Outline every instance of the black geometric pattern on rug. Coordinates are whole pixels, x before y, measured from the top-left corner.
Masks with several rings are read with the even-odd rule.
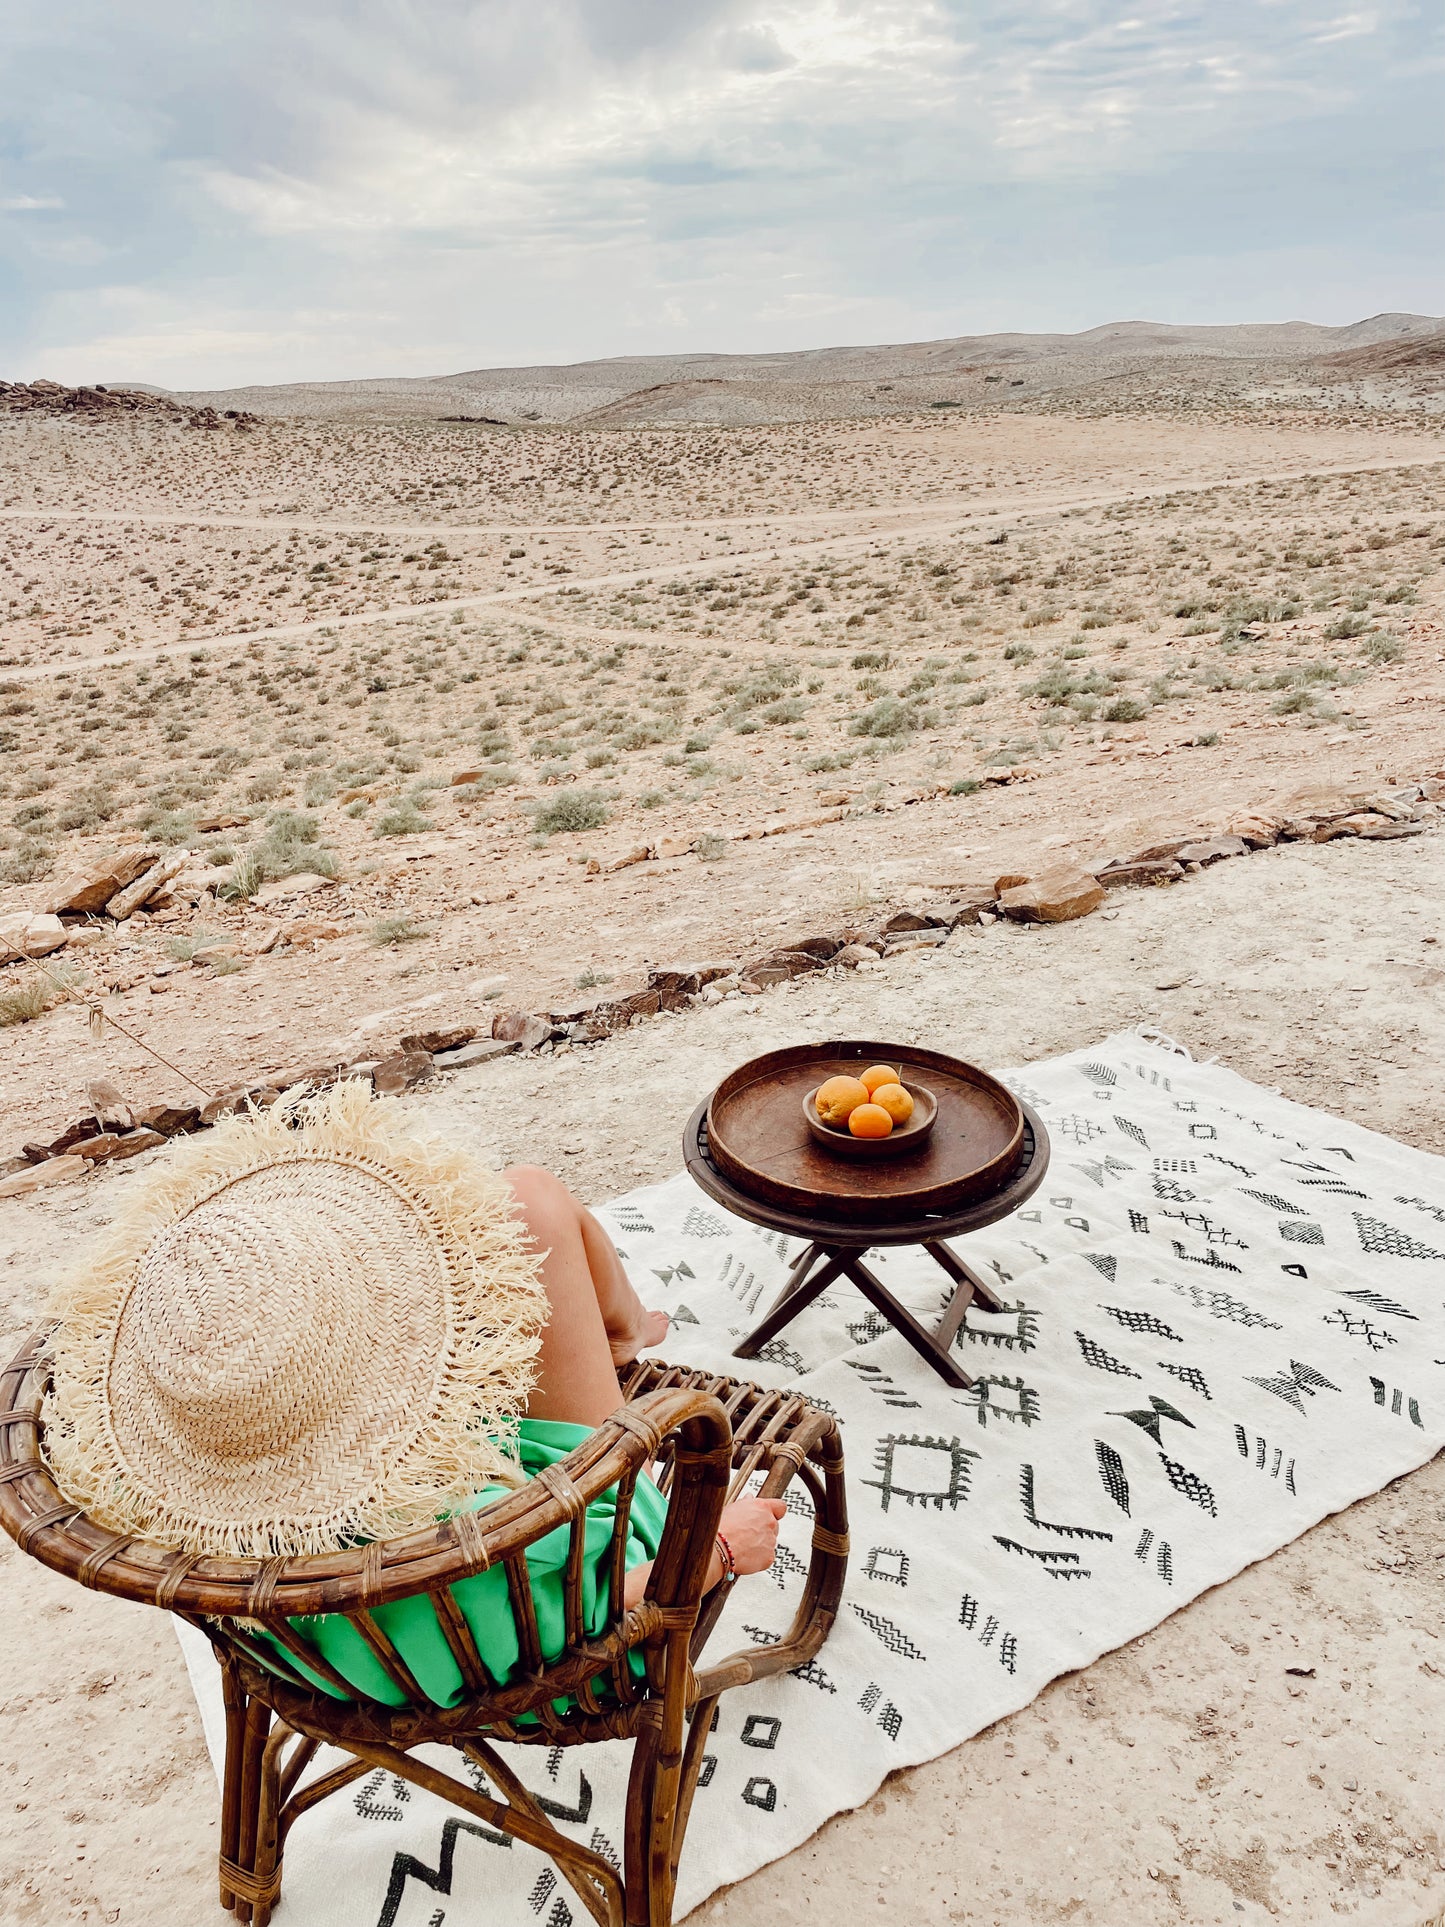
[[[1040,1403],[1038,1392],[1018,1377],[987,1376],[978,1378],[958,1402],[972,1405],[980,1425],[986,1427],[990,1416],[1030,1427],[1039,1417]]]
[[[1445,1225],[1445,1206],[1437,1205],[1418,1197],[1396,1196],[1395,1202],[1409,1205],[1431,1216],[1441,1223]]]
[[[1181,1240],[1173,1239],[1171,1244],[1174,1255],[1179,1260],[1193,1263],[1216,1269],[1222,1269],[1237,1274],[1241,1272],[1241,1267],[1229,1261],[1220,1258],[1212,1248],[1207,1249],[1203,1256],[1187,1253]]]
[[[780,1643],[782,1636],[773,1631],[745,1622],[742,1629],[752,1642],[759,1645],[766,1645]]]
[[[987,1648],[991,1647],[995,1635],[1000,1632],[1000,1622],[992,1613],[985,1616],[982,1626],[978,1624],[979,1602],[966,1592],[961,1599],[959,1622],[966,1630],[975,1631],[980,1644]],[[1011,1674],[1016,1673],[1018,1648],[1016,1636],[1005,1631],[1000,1639],[998,1654],[1000,1665]]]
[[[1213,1221],[1206,1212],[1176,1211],[1164,1211],[1160,1215],[1167,1218],[1181,1221],[1186,1227],[1202,1234],[1209,1245],[1219,1244],[1244,1249],[1248,1248],[1247,1243],[1226,1227]]]
[[[766,1361],[784,1366],[790,1371],[803,1375],[810,1369],[797,1349],[780,1338],[773,1338],[760,1347],[757,1355]]]
[[[976,1451],[962,1446],[958,1438],[944,1439],[929,1434],[886,1435],[875,1445],[875,1478],[861,1481],[882,1493],[882,1510],[886,1512],[894,1496],[901,1498],[910,1506],[918,1504],[940,1510],[946,1505],[953,1511],[969,1497],[972,1462],[980,1456]],[[895,1476],[900,1455],[937,1454],[946,1461],[946,1482],[938,1485],[904,1484]],[[938,1463],[936,1476],[943,1478],[945,1466]]]
[[[1129,1211],[1130,1229],[1134,1234],[1149,1236],[1149,1218],[1132,1207]]]
[[[1422,1244],[1407,1233],[1381,1220],[1353,1211],[1352,1216],[1356,1225],[1363,1249],[1369,1253],[1430,1260],[1445,1260],[1445,1254]]]
[[[558,1877],[551,1868],[543,1868],[527,1897],[527,1903],[532,1912],[539,1914],[558,1884]]]
[[[786,1585],[785,1575],[789,1573],[806,1579],[808,1567],[790,1548],[780,1544],[776,1549],[770,1572],[780,1589],[785,1589]]]
[[[994,1542],[1006,1550],[1020,1554],[1038,1563],[1050,1577],[1066,1579],[1092,1578],[1092,1571],[1081,1566],[1079,1554],[1051,1548],[1031,1548],[1005,1536],[993,1534]]]
[[[861,1710],[870,1716],[882,1697],[882,1689],[875,1682],[869,1682],[860,1698],[858,1703]]]
[[[1207,1401],[1212,1400],[1212,1395],[1203,1374],[1198,1368],[1191,1365],[1182,1365],[1160,1360],[1155,1362],[1160,1369],[1173,1376],[1192,1390],[1202,1395]]]
[[[654,1228],[637,1206],[625,1203],[614,1207],[615,1220],[619,1229],[625,1233],[642,1234],[654,1234]]]
[[[898,1386],[891,1376],[878,1367],[864,1361],[845,1359],[844,1364],[857,1373],[867,1390],[880,1397],[887,1406],[908,1409],[921,1409],[920,1402]]]
[[[1313,1398],[1322,1390],[1338,1392],[1342,1389],[1312,1367],[1291,1358],[1288,1374],[1282,1372],[1270,1378],[1246,1376],[1246,1381],[1286,1401],[1302,1414],[1306,1411],[1303,1398]]]
[[[773,1781],[765,1776],[757,1775],[749,1778],[742,1792],[741,1797],[745,1803],[767,1812],[775,1811],[777,1801],[777,1790]]]
[[[1077,1115],[1068,1115],[1056,1120],[1051,1120],[1049,1128],[1052,1136],[1065,1138],[1077,1147],[1081,1147],[1104,1134],[1104,1126],[1090,1119]]]
[[[859,1346],[871,1343],[883,1336],[891,1329],[890,1323],[871,1307],[867,1307],[861,1318],[847,1323],[846,1330],[853,1343]]]
[[[1197,1195],[1192,1189],[1177,1182],[1174,1178],[1162,1176],[1156,1172],[1150,1179],[1156,1198],[1166,1203],[1187,1203],[1197,1201]]]
[[[362,1782],[354,1797],[353,1806],[358,1815],[363,1818],[399,1822],[405,1817],[401,1805],[410,1801],[411,1791],[406,1782],[382,1769],[378,1769]],[[382,1799],[382,1789],[390,1778],[392,1799]]]
[[[1387,1329],[1375,1326],[1362,1316],[1341,1307],[1323,1315],[1322,1322],[1340,1327],[1348,1337],[1362,1340],[1373,1352],[1398,1343],[1395,1334]]]
[[[1227,1292],[1210,1290],[1192,1284],[1174,1283],[1171,1288],[1179,1295],[1189,1297],[1199,1308],[1208,1312],[1211,1317],[1239,1324],[1248,1328],[1282,1330],[1281,1326],[1259,1314]]]
[[[1211,1487],[1206,1481],[1161,1451],[1160,1458],[1171,1484],[1177,1492],[1217,1518],[1217,1510],[1215,1496]]]
[[[1089,1252],[1082,1255],[1111,1283],[1115,1281],[1118,1261],[1115,1255]]]
[[[806,1662],[800,1666],[789,1670],[789,1676],[816,1686],[830,1695],[836,1695],[837,1687],[829,1676],[814,1659]]]
[[[1020,1483],[1021,1501],[1026,1518],[1031,1526],[1067,1537],[1112,1541],[1113,1532],[1083,1526],[1058,1524],[1042,1520],[1037,1516],[1035,1502],[1035,1476],[1033,1464],[1026,1463],[1021,1466]]]
[[[611,1864],[619,1874],[622,1870],[622,1860],[609,1838],[600,1828],[594,1828],[589,1841],[589,1849]]]
[[[749,1714],[739,1735],[740,1743],[747,1746],[764,1750],[772,1750],[776,1745],[782,1722],[777,1716],[754,1714]]]
[[[1130,1511],[1130,1487],[1121,1456],[1113,1446],[1103,1441],[1095,1440],[1095,1450],[1099,1474],[1108,1494],[1127,1516]]]
[[[1195,1430],[1193,1422],[1169,1403],[1154,1394],[1150,1394],[1150,1410],[1134,1409],[1107,1414],[1127,1419],[1151,1437],[1155,1444],[1162,1446],[1162,1424],[1164,1420],[1173,1420]]]
[[[970,1304],[958,1337],[982,1345],[1026,1352],[1034,1349],[1037,1343],[1039,1324],[1039,1313],[1021,1301],[1003,1304],[1000,1314],[988,1314],[976,1305]],[[977,1326],[970,1322],[973,1317],[995,1317],[1010,1314],[1015,1320],[1013,1330]]]
[[[1363,1305],[1377,1313],[1416,1321],[1416,1314],[1394,1300],[1367,1289],[1342,1290],[1339,1294]]]
[[[682,1228],[684,1235],[705,1238],[728,1236],[728,1226],[711,1211],[699,1206],[690,1206],[685,1213]]]
[[[1322,1227],[1316,1222],[1298,1219],[1280,1221],[1278,1229],[1281,1240],[1306,1244],[1323,1245],[1325,1241]]]
[[[1102,1305],[1098,1308],[1132,1333],[1145,1333],[1171,1341],[1183,1343],[1183,1338],[1168,1325],[1151,1313],[1136,1311],[1109,1305]]]
[[[1406,1403],[1409,1418],[1414,1425],[1424,1429],[1416,1397],[1407,1397],[1400,1388],[1387,1388],[1386,1384],[1372,1374],[1370,1380],[1374,1393],[1375,1405],[1385,1407],[1388,1392],[1390,1412],[1397,1417],[1402,1414],[1402,1400]]]
[[[863,1570],[866,1577],[903,1587],[907,1586],[911,1561],[907,1553],[898,1548],[875,1546],[870,1549]]]
[[[1077,1329],[1074,1334],[1085,1363],[1096,1369],[1118,1375],[1139,1379],[1141,1374],[1124,1364],[1082,1331]]]
[[[1161,1539],[1158,1543],[1155,1556],[1155,1568],[1158,1575],[1166,1584],[1173,1584],[1172,1548],[1168,1542]],[[1134,1558],[1147,1565],[1150,1549],[1154,1545],[1155,1535],[1151,1529],[1145,1528],[1135,1549]]]
[[[1257,1434],[1254,1444],[1253,1462],[1257,1470],[1267,1471],[1271,1478],[1278,1479],[1283,1465],[1286,1486],[1291,1494],[1295,1494],[1295,1459],[1291,1456],[1285,1465],[1283,1448],[1270,1448],[1264,1437]],[[1237,1447],[1242,1457],[1251,1459],[1250,1437],[1243,1426],[1236,1422],[1235,1433]]]
[[[743,1309],[749,1312],[755,1310],[766,1284],[734,1254],[730,1252],[725,1255],[723,1270],[719,1282],[739,1299]]]
[[[1256,1175],[1253,1170],[1228,1158],[1222,1156],[1214,1152],[1206,1152],[1202,1154],[1211,1161],[1222,1165],[1245,1177],[1252,1177]]]
[[[1133,1173],[1134,1167],[1110,1155],[1106,1155],[1102,1162],[1089,1162],[1073,1165],[1073,1169],[1079,1172],[1101,1188],[1104,1188],[1106,1177],[1118,1178]]]
[[[883,1615],[852,1601],[852,1609],[855,1615],[881,1642],[890,1653],[906,1659],[926,1661],[927,1655],[893,1622]]]
[[[1117,1129],[1135,1142],[1142,1148],[1149,1149],[1147,1137],[1141,1127],[1127,1118],[1116,1114],[1113,1120]]]
[[[1276,1212],[1285,1214],[1304,1215],[1301,1207],[1276,1194],[1241,1187],[1243,1194],[1265,1205]]]
[[[1091,1061],[1080,1066],[1082,1073],[1093,1083],[1107,1087],[1117,1086],[1117,1075],[1109,1066]]]
[[[440,1895],[451,1895],[457,1838],[462,1833],[510,1848],[512,1844],[511,1837],[467,1820],[449,1818],[443,1823],[437,1865],[434,1870],[410,1853],[399,1852],[394,1856],[389,1882],[376,1927],[395,1927],[408,1880],[415,1880]]]
[[[652,1274],[665,1284],[670,1284],[674,1278],[681,1277],[695,1280],[696,1275],[684,1260],[679,1260],[674,1265],[654,1270]]]
[[[693,1312],[685,1305],[679,1305],[670,1315],[674,1324],[688,1324],[699,1325],[701,1322]]]

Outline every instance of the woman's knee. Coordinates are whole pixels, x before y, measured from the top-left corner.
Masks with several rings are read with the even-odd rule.
[[[563,1227],[577,1228],[581,1209],[565,1185],[556,1175],[542,1167],[533,1165],[517,1165],[506,1169],[500,1174],[511,1190],[519,1211],[536,1241],[545,1245],[554,1241]]]

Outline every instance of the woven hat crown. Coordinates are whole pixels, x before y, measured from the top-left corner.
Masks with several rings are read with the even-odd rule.
[[[178,1151],[106,1235],[92,1260],[58,1295],[46,1449],[61,1488],[106,1524],[197,1552],[269,1554],[316,1550],[425,1523],[511,1468],[506,1446],[529,1389],[546,1301],[503,1182],[473,1158],[406,1129],[397,1108],[354,1085],[229,1124]]]

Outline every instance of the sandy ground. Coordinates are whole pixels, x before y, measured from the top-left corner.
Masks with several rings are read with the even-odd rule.
[[[1445,1476],[1436,1463],[1330,1522],[946,1757],[892,1778],[865,1809],[838,1818],[798,1852],[710,1902],[694,1918],[710,1927],[858,1918],[882,1906],[918,1922],[1136,1927],[1284,1920],[1406,1927],[1438,1918],[1445,1896],[1442,1583],[1439,1547]],[[927,1041],[996,1066],[1067,1051],[1127,1024],[1149,1022],[1258,1081],[1435,1151],[1445,1151],[1434,1069],[1445,1043],[1440,903],[1445,899],[1445,836],[1398,844],[1291,846],[1211,870],[1175,891],[1124,896],[1095,918],[1045,931],[1004,926],[957,934],[940,954],[898,958],[861,977],[804,981],[767,997],[658,1019],[588,1053],[495,1064],[433,1089],[419,1109],[467,1134],[492,1158],[558,1164],[582,1194],[598,1199],[677,1168],[679,1132],[694,1102],[728,1066],[764,1048],[843,1030]],[[0,1560],[7,1638],[0,1764],[11,1814],[0,1841],[0,1922],[132,1921],[186,1927],[214,1918],[215,1789],[177,1648],[161,1616],[95,1597],[31,1564],[6,1541]],[[0,1221],[0,1344],[18,1343],[66,1252],[137,1180],[137,1162],[74,1188],[5,1206]]]

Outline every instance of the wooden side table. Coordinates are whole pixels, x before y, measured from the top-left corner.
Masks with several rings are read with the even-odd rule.
[[[1048,1169],[1050,1149],[1046,1128],[1030,1106],[1020,1103],[1025,1125],[1024,1153],[1013,1175],[997,1191],[955,1209],[899,1221],[844,1219],[829,1211],[821,1197],[811,1213],[788,1209],[751,1195],[719,1170],[708,1151],[708,1100],[693,1113],[684,1133],[685,1168],[701,1188],[727,1211],[746,1220],[805,1241],[804,1248],[791,1264],[789,1281],[764,1318],[735,1349],[733,1356],[751,1359],[838,1278],[846,1276],[947,1384],[966,1390],[974,1381],[959,1365],[950,1350],[971,1303],[993,1312],[1003,1309],[993,1289],[947,1244],[946,1239],[992,1225],[1023,1205],[1036,1192]],[[937,1326],[930,1332],[862,1261],[872,1247],[920,1245],[951,1279],[955,1288]]]

